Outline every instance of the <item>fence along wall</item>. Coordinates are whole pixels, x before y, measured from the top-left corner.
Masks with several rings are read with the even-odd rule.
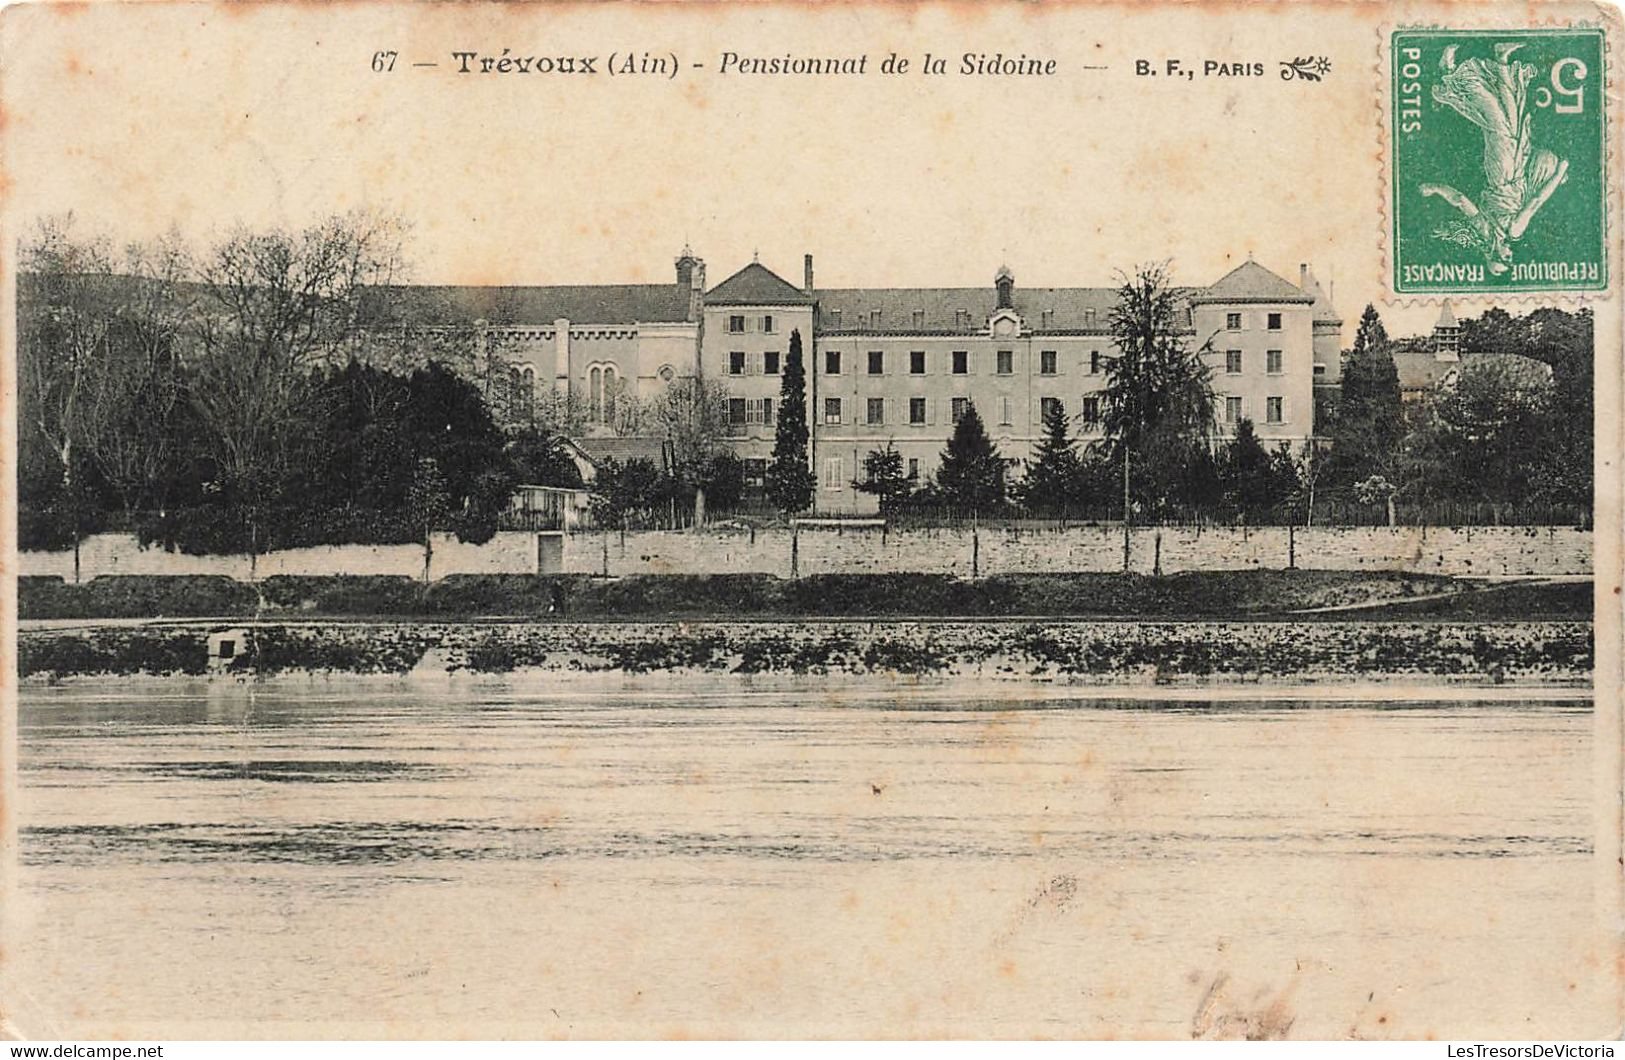
[[[797,574],[921,572],[960,575],[1122,570],[1123,561],[1121,528],[1080,527],[1063,529],[845,529],[668,531],[574,533],[562,536],[562,556],[549,548],[546,571],[601,575],[763,573],[786,576]],[[1141,528],[1131,532],[1131,570],[1150,574],[1158,564],[1164,573],[1198,570],[1285,568],[1400,571],[1464,576],[1583,575],[1592,573],[1592,532],[1568,527],[1360,527],[1268,528]],[[286,575],[386,574],[419,577],[423,572],[423,549],[417,545],[335,546],[279,551],[260,556],[252,566],[246,556],[192,556],[139,546],[133,535],[105,534],[86,538],[81,547],[81,580],[107,574],[221,574],[241,580]],[[501,532],[485,545],[467,545],[446,534],[435,536],[429,577],[435,580],[451,574],[531,574],[543,569],[537,533]],[[21,573],[73,578],[72,552],[22,553]]]

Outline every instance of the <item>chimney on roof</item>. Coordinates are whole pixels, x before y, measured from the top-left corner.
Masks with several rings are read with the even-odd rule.
[[[694,271],[698,261],[693,254],[691,248],[685,244],[680,255],[676,260],[676,282],[679,288],[685,292],[691,288]]]
[[[1300,263],[1300,277],[1299,288],[1307,292],[1309,281],[1309,267],[1307,263]]]
[[[813,294],[814,286],[814,278],[813,257],[810,253],[804,255],[804,291],[809,295]]]
[[[1013,308],[1013,289],[1014,279],[1013,272],[1006,266],[1001,266],[996,274],[995,283],[998,294],[997,309],[1008,309]]]

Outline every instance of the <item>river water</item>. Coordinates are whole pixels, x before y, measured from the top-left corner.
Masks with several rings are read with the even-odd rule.
[[[20,710],[20,885],[9,915],[7,1006],[22,1032],[39,1037],[363,1035],[1196,1035],[1571,1037],[1605,1034],[1615,968],[1596,930],[1591,704],[1573,692],[1361,694],[1165,691],[1128,698],[1032,685],[751,685],[734,678],[552,685],[533,680],[335,678],[257,682],[107,680],[25,689]]]

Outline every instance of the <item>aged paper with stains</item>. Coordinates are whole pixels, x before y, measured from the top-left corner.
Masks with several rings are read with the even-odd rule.
[[[521,1037],[1615,1038],[1620,1032],[1621,22],[1617,8],[1591,4],[271,3],[19,3],[0,12],[0,151],[6,365],[6,673],[3,1012],[8,1033],[30,1038]],[[272,395],[241,376],[338,301],[307,272],[290,284],[288,327],[265,325],[277,258],[332,218],[368,218],[399,243],[358,285],[342,338],[309,341],[404,373],[454,363],[512,433],[546,421],[594,473],[640,456],[675,462],[682,433],[649,418],[668,389],[704,376],[723,388],[718,444],[741,460],[745,501],[701,515],[691,492],[638,519],[559,533],[540,508],[502,515],[490,544],[429,533],[336,546],[314,538],[183,548],[175,510],[201,512],[260,470],[210,394]],[[1529,445],[1571,454],[1591,431],[1595,497],[1564,508],[1546,471],[1491,499],[1427,507],[1369,472],[1343,494],[1341,516],[1155,517],[1137,499],[1124,528],[1121,476],[1151,474],[1154,449],[1117,464],[1104,400],[1119,287],[1159,262],[1185,338],[1206,344],[1222,444],[1244,418],[1287,463],[1331,442],[1330,405],[1369,305],[1382,319],[1411,416],[1469,377],[1473,360],[1511,352],[1572,415]],[[105,501],[94,530],[63,544],[64,466],[110,468],[152,421],[62,427],[65,378],[105,406],[135,391],[73,369],[124,335],[73,346],[74,285],[98,269],[188,305],[171,348],[200,364],[162,414],[201,425],[167,500]],[[876,515],[865,459],[890,446],[910,487],[927,483],[971,403],[1018,479],[1058,406],[1106,464],[1087,514]],[[815,519],[789,527],[765,499],[789,352],[804,351]],[[1594,330],[1592,421],[1559,364],[1486,340],[1491,322],[1546,311],[1523,343],[1585,319]],[[395,490],[411,512],[476,509],[470,484],[436,469]],[[1100,578],[1086,605],[1051,605],[1057,579]],[[278,509],[329,504],[315,472]],[[1226,613],[1230,569],[1264,602]],[[1394,614],[1361,593],[1433,597]],[[220,345],[233,320],[263,341]],[[1590,584],[1596,614],[1570,613]]]

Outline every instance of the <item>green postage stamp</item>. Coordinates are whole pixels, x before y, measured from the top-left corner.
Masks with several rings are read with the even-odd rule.
[[[1607,289],[1605,47],[1602,29],[1546,30],[1396,30],[1391,37],[1391,190],[1394,285],[1398,294]]]

